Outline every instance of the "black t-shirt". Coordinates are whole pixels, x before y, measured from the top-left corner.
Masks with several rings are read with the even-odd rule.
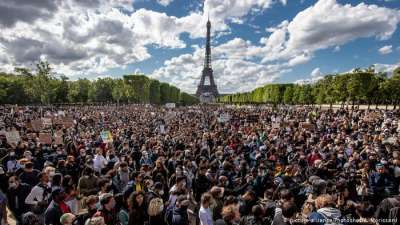
[[[38,177],[37,177],[40,172],[37,170],[32,170],[34,171],[30,172],[25,171],[21,173],[19,177],[22,183],[26,183],[33,187],[39,183],[39,181]]]

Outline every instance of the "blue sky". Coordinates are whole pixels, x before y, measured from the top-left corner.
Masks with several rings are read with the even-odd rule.
[[[339,0],[208,0],[202,1],[194,0],[44,0],[39,3],[33,3],[28,0],[15,1],[5,0],[0,3],[0,27],[3,31],[0,35],[0,71],[12,71],[15,66],[30,66],[40,59],[49,60],[57,74],[65,74],[73,80],[80,78],[119,77],[125,74],[142,73],[159,80],[171,83],[190,93],[194,93],[200,79],[204,53],[205,23],[209,14],[212,24],[212,53],[214,73],[220,93],[228,93],[251,90],[266,83],[313,82],[328,74],[345,72],[357,67],[376,66],[377,70],[389,72],[399,64],[400,47],[399,43],[400,1],[382,0],[351,1]]]

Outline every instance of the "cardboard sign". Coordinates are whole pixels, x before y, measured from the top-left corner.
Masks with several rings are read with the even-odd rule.
[[[101,137],[104,143],[109,143],[113,141],[112,135],[110,131],[102,131],[100,135],[101,135]]]
[[[52,125],[52,118],[42,118],[42,122],[44,127],[51,127]]]
[[[65,128],[69,128],[73,126],[74,125],[74,121],[73,118],[69,117],[65,117],[64,119],[63,117],[62,124]]]
[[[314,130],[315,127],[314,124],[313,124],[306,122],[302,122],[301,124],[300,122],[300,127],[303,129],[310,130]]]
[[[32,128],[34,131],[38,131],[42,130],[42,121],[38,119],[36,120],[32,120],[31,123]]]
[[[12,144],[16,144],[21,140],[20,135],[18,131],[10,131],[5,133],[6,137],[8,143]]]
[[[50,133],[40,133],[39,136],[39,142],[43,144],[46,144],[51,145],[52,143],[52,137]]]
[[[231,116],[229,114],[225,113],[223,114],[221,114],[218,119],[218,121],[222,123],[229,122],[231,118]]]
[[[176,104],[174,103],[167,103],[166,102],[165,107],[170,109],[172,108],[175,108],[176,106]]]

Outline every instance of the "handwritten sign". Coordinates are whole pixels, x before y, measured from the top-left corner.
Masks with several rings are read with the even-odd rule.
[[[12,144],[16,144],[21,140],[20,135],[18,131],[8,131],[10,132],[6,132],[6,138],[8,143]]]
[[[42,130],[42,121],[40,120],[32,120],[31,123],[32,128],[34,131],[38,131]]]
[[[43,144],[46,144],[51,145],[52,143],[52,137],[50,133],[40,133],[39,136],[39,142]]]
[[[302,122],[301,124],[300,122],[300,126],[302,129],[309,130],[314,130],[315,127],[314,124],[313,124],[306,122]]]
[[[69,128],[73,126],[74,125],[74,121],[72,117],[65,117],[64,119],[63,117],[62,124],[65,128]]]
[[[169,109],[174,108],[176,107],[176,104],[174,103],[166,103],[165,106],[167,108],[171,108]]]
[[[50,118],[42,118],[42,122],[44,127],[51,127],[52,125],[52,119]]]
[[[104,143],[109,143],[113,141],[112,135],[110,131],[102,131],[101,133],[101,137]]]
[[[221,114],[218,119],[218,122],[225,123],[225,122],[229,122],[231,118],[231,115],[230,115],[226,113],[222,114]]]

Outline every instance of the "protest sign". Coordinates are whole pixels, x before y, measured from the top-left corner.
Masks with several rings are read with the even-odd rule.
[[[231,118],[231,116],[229,114],[225,113],[223,114],[221,114],[218,119],[218,121],[222,123],[229,122]]]
[[[46,144],[51,145],[52,143],[52,137],[50,133],[40,133],[39,136],[39,142],[43,144]]]
[[[32,120],[31,123],[32,128],[34,131],[38,131],[42,130],[43,125],[41,120],[37,119],[38,120]]]
[[[74,125],[74,121],[72,117],[66,117],[62,119],[62,124],[65,128],[69,128],[73,126]]]
[[[20,132],[13,130],[15,131],[10,131],[6,132],[6,138],[8,143],[13,144],[17,144],[21,139],[19,133]]]
[[[165,107],[171,109],[176,107],[176,104],[174,103],[167,103],[166,102]]]
[[[44,127],[51,127],[52,125],[52,118],[42,118],[42,123]]]
[[[314,130],[315,127],[314,124],[313,124],[306,122],[302,122],[301,124],[300,122],[300,126],[302,129],[309,130]]]
[[[102,131],[101,133],[101,137],[104,143],[109,143],[113,141],[112,135],[110,131]]]

